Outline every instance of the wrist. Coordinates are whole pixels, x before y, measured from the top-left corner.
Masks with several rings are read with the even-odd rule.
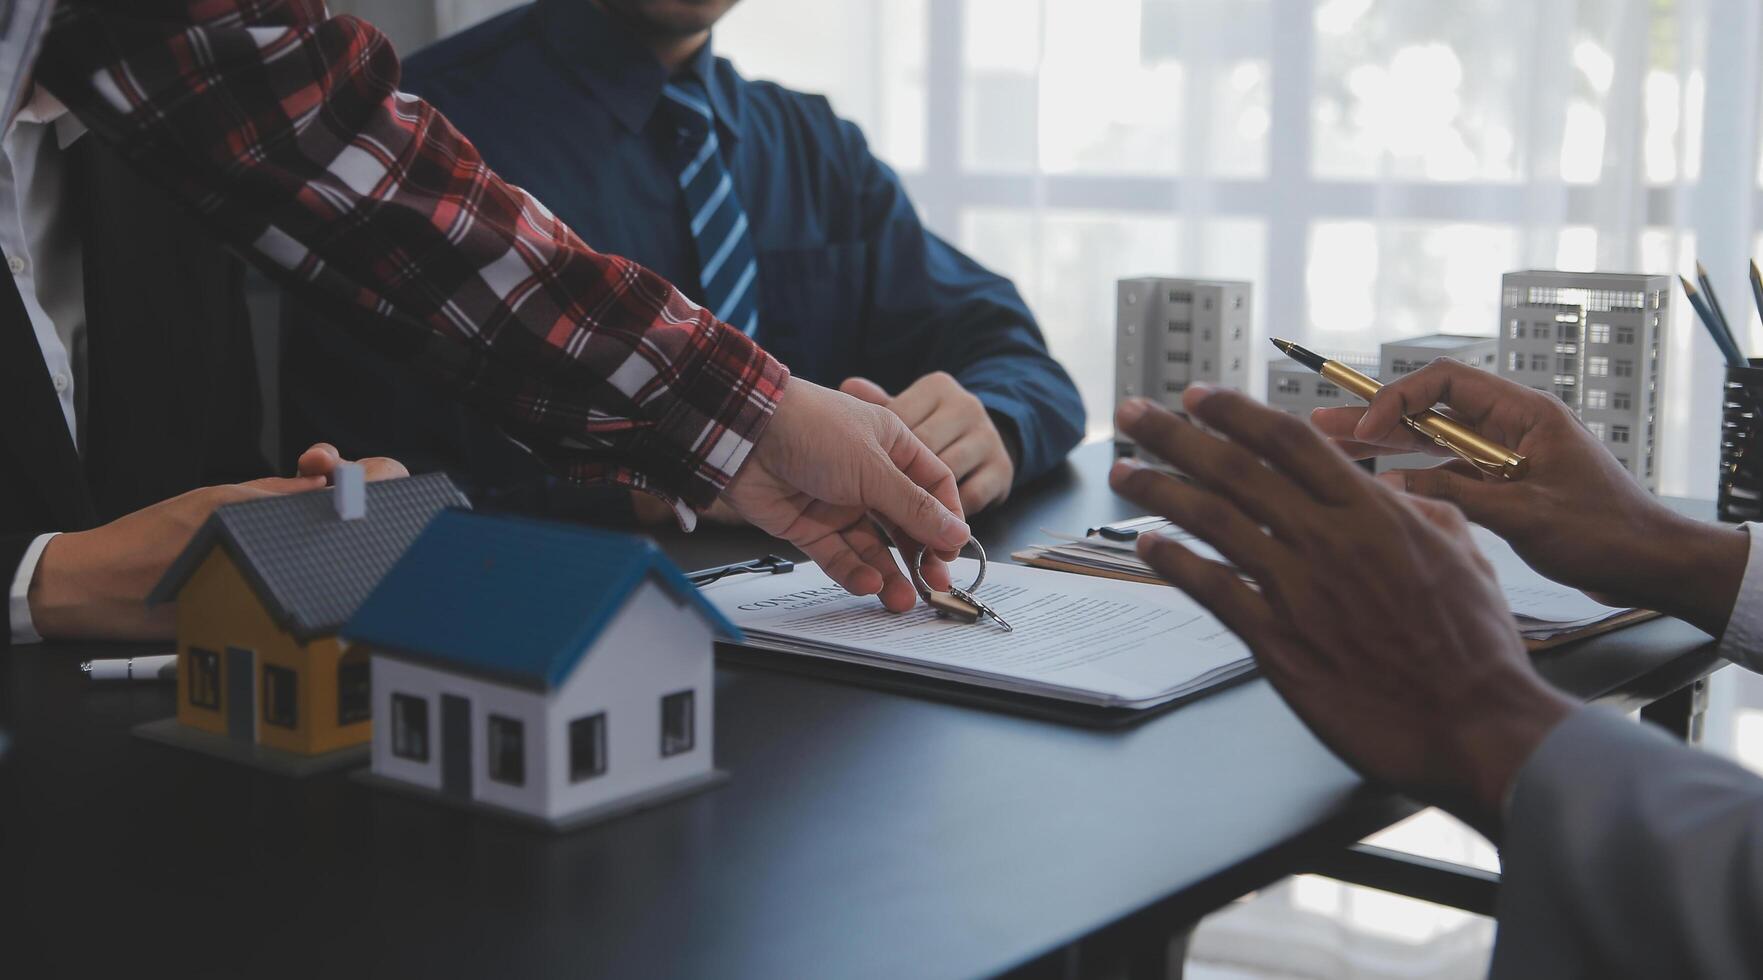
[[[147,607],[144,590],[129,588],[130,570],[119,565],[120,558],[104,554],[102,541],[93,541],[91,532],[62,533],[48,542],[41,556],[27,594],[34,627],[45,640],[97,639],[104,640],[151,640],[172,638],[174,631],[173,606]]]
[[[1464,776],[1458,797],[1459,816],[1493,838],[1503,823],[1506,803],[1522,769],[1549,733],[1579,707],[1578,703],[1547,684],[1535,675],[1527,672],[1517,678],[1503,678],[1496,695],[1475,699],[1477,704],[1457,730],[1454,751],[1457,771]]]
[[[1671,522],[1661,531],[1649,535],[1656,556],[1651,567],[1657,594],[1648,605],[1666,614],[1684,620],[1716,637],[1723,634],[1740,589],[1750,556],[1750,533],[1745,527],[1707,523],[1673,514]]]

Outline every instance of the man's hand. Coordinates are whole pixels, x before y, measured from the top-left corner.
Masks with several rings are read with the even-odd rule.
[[[1118,492],[1215,546],[1236,568],[1204,559],[1166,536],[1141,536],[1138,552],[1158,573],[1208,607],[1250,646],[1266,677],[1321,740],[1364,774],[1451,809],[1485,831],[1494,832],[1506,790],[1535,746],[1575,705],[1535,674],[1492,570],[1474,547],[1461,514],[1449,506],[1397,493],[1353,466],[1307,425],[1239,394],[1196,386],[1185,391],[1183,405],[1196,420],[1226,437],[1218,438],[1141,399],[1123,403],[1116,420],[1121,432],[1189,475],[1191,485],[1126,459],[1116,463],[1110,481]],[[1237,569],[1252,577],[1260,589],[1244,584]]]
[[[171,604],[149,608],[144,600],[215,508],[229,503],[322,488],[341,458],[329,444],[317,444],[300,457],[297,477],[260,479],[246,483],[199,488],[142,509],[92,530],[59,534],[48,542],[38,563],[28,594],[34,628],[46,639],[159,640],[174,636],[176,611]],[[408,475],[404,467],[392,459],[375,458],[362,461],[369,481]]]
[[[915,590],[888,550],[888,535],[909,556],[924,542],[942,558],[951,558],[970,538],[952,473],[893,413],[794,376],[788,381],[774,415],[746,461],[723,492],[722,500],[749,523],[798,547],[849,592],[859,595],[879,594],[888,609],[908,610],[918,601]],[[934,588],[947,588],[947,566],[927,559],[924,573]],[[887,524],[886,536],[871,517]]]
[[[1530,458],[1528,475],[1516,481],[1487,477],[1460,461],[1428,469],[1392,471],[1379,477],[1395,487],[1455,504],[1468,518],[1507,538],[1525,561],[1550,578],[1607,597],[1612,603],[1656,609],[1689,621],[1717,637],[1723,632],[1744,572],[1749,548],[1746,531],[1694,521],[1670,510],[1645,491],[1558,399],[1451,359],[1442,358],[1384,387],[1368,407],[1318,409],[1312,422],[1349,454],[1360,457],[1393,452],[1445,452],[1402,425],[1401,418],[1443,402],[1464,424]]]
[[[965,514],[972,515],[1007,498],[1014,478],[1015,466],[1003,437],[982,402],[945,371],[924,376],[896,396],[890,396],[883,388],[868,379],[856,377],[846,380],[839,388],[845,393],[890,410],[954,473]]]

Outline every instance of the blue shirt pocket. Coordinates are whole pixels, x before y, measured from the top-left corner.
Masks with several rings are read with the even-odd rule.
[[[872,297],[867,243],[857,241],[806,248],[760,250],[758,254],[760,296],[758,342],[791,369],[792,373],[818,384],[835,386],[854,374],[863,374],[859,361]]]

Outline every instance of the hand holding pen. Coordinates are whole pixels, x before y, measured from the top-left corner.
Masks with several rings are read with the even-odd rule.
[[[1605,596],[1619,604],[1655,609],[1683,618],[1717,636],[1723,629],[1749,550],[1744,530],[1705,524],[1674,513],[1646,491],[1559,399],[1454,360],[1442,358],[1382,388],[1367,407],[1320,408],[1311,416],[1314,425],[1353,458],[1417,451],[1444,457],[1446,451],[1416,435],[1402,423],[1405,415],[1443,403],[1466,425],[1532,460],[1524,480],[1493,479],[1456,459],[1432,468],[1388,471],[1378,478],[1400,490],[1453,503],[1470,519],[1505,537],[1525,561],[1552,579]]]

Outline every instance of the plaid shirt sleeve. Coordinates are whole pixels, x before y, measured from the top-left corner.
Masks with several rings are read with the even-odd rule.
[[[740,332],[724,325],[653,273],[625,259],[594,252],[530,195],[490,172],[473,146],[428,104],[398,91],[399,61],[383,34],[355,17],[328,17],[321,0],[61,0],[37,61],[35,76],[90,128],[283,283],[317,297],[383,348],[407,354],[568,477],[586,482],[612,480],[669,498],[688,526],[737,471],[774,410],[788,371]]]

